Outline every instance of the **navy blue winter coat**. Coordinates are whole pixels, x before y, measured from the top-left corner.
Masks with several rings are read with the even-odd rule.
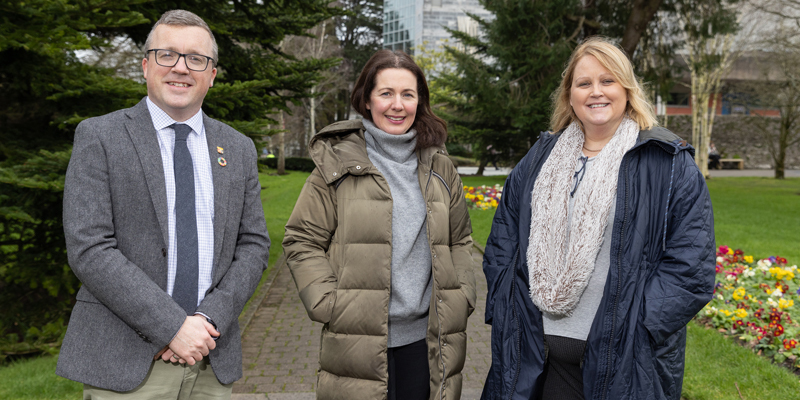
[[[705,180],[693,160],[694,149],[668,130],[656,128],[640,132],[636,145],[624,155],[619,172],[616,208],[611,246],[610,266],[603,296],[588,336],[583,365],[585,399],[614,400],[680,399],[682,385],[687,322],[711,300],[714,283],[715,246],[712,208]],[[531,300],[526,256],[530,231],[531,195],[536,177],[560,135],[544,133],[507,179],[486,247],[483,267],[488,285],[485,320],[491,326],[492,364],[482,396],[483,400],[506,399],[540,399],[543,382],[543,369],[547,355],[541,313]]]

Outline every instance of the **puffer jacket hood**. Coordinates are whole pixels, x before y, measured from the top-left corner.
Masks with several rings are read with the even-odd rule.
[[[585,399],[596,400],[680,399],[682,385],[686,334],[685,326],[711,298],[713,292],[715,253],[712,207],[705,182],[693,160],[694,149],[665,128],[641,131],[636,144],[624,156],[620,166],[611,248],[611,260],[603,296],[589,334],[584,355],[583,377]],[[530,300],[526,257],[531,219],[531,194],[537,175],[560,135],[544,133],[507,179],[487,244],[483,267],[489,288],[485,318],[492,326],[492,364],[481,399],[528,399],[540,396],[544,378],[542,374],[547,355],[541,313]]]
[[[363,127],[360,121],[345,121],[333,124],[320,131],[310,142],[309,151],[317,166],[306,182],[287,225],[283,243],[289,267],[295,280],[300,297],[311,319],[322,323],[320,366],[316,391],[317,399],[386,399],[388,386],[387,344],[391,288],[392,198],[388,183],[368,158]],[[417,150],[418,162],[417,174],[428,214],[426,223],[432,261],[432,290],[426,337],[430,375],[431,399],[459,399],[466,351],[466,323],[476,301],[471,252],[471,229],[461,181],[454,167],[440,147]]]

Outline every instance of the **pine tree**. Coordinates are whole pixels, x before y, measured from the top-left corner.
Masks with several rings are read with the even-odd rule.
[[[442,76],[445,86],[453,89],[454,95],[447,99],[454,109],[445,113],[454,140],[474,145],[475,154],[480,157],[488,145],[502,152],[501,159],[519,160],[537,139],[540,132],[548,130],[551,105],[550,96],[557,86],[565,63],[576,43],[582,27],[580,2],[576,0],[530,1],[484,0],[481,4],[496,17],[489,21],[471,15],[479,24],[484,36],[475,38],[461,32],[450,31],[460,43],[462,50],[448,47],[457,65],[455,73]],[[485,166],[487,159],[482,157],[481,166]]]
[[[0,354],[11,349],[27,351],[31,344],[58,340],[79,284],[67,264],[61,216],[62,191],[75,126],[84,119],[135,105],[147,93],[143,82],[116,76],[114,70],[81,62],[87,52],[112,51],[119,38],[129,38],[141,47],[152,25],[164,11],[179,8],[195,12],[207,21],[215,34],[220,52],[219,74],[204,103],[203,111],[253,137],[264,135],[267,116],[287,107],[287,102],[299,101],[316,82],[320,70],[329,68],[337,62],[333,59],[293,59],[276,48],[285,35],[299,34],[340,12],[321,0],[278,0],[272,1],[242,0],[234,2],[125,0],[110,2],[99,0],[0,0],[0,134],[0,309]],[[133,62],[140,63],[144,53],[143,49]]]

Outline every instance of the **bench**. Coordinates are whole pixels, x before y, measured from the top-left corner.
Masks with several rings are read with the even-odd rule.
[[[743,170],[744,168],[744,161],[743,159],[731,158],[722,158],[724,159],[720,159],[720,165],[721,169],[727,169],[726,164],[730,165],[734,168],[736,169]]]

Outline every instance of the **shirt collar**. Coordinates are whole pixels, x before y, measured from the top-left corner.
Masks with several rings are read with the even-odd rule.
[[[190,128],[199,135],[202,135],[203,131],[203,114],[201,109],[193,116],[187,120],[182,122],[175,121],[164,111],[147,97],[146,102],[150,113],[154,128],[158,131],[169,127],[175,123],[183,123],[189,125]]]

